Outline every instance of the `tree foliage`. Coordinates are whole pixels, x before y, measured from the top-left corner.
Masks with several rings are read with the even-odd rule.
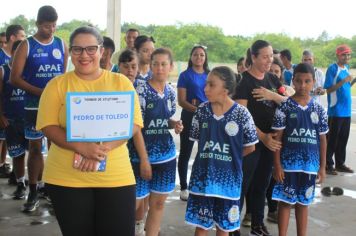
[[[155,37],[156,42],[155,47],[169,47],[174,53],[175,60],[184,62],[188,61],[190,50],[194,45],[199,44],[207,46],[209,61],[214,62],[232,63],[236,62],[238,58],[245,55],[248,48],[256,39],[263,39],[269,41],[275,49],[282,50],[288,48],[292,53],[292,63],[300,63],[303,50],[307,49],[313,51],[316,59],[316,65],[322,67],[326,67],[335,60],[335,50],[336,46],[342,43],[348,43],[355,52],[356,48],[356,35],[350,39],[339,36],[332,39],[325,30],[322,32],[319,37],[302,39],[297,37],[293,38],[283,33],[262,33],[247,37],[238,35],[236,36],[228,36],[224,35],[222,29],[216,26],[207,25],[195,23],[193,24],[184,24],[179,22],[174,25],[149,25],[145,26],[134,23],[124,23],[121,28],[121,32],[122,41],[121,47],[125,47],[124,42],[125,32],[130,28],[136,28],[143,34]],[[75,20],[58,25],[56,35],[60,36],[68,43],[69,37],[72,31],[78,27],[85,25],[93,25],[90,21],[76,20]],[[11,24],[19,24],[24,27],[28,35],[34,34],[36,31],[35,19],[27,19],[23,14],[16,17],[1,25],[0,31],[5,31],[7,26]],[[351,66],[356,68],[356,58],[351,60]],[[101,30],[104,36],[106,30]]]

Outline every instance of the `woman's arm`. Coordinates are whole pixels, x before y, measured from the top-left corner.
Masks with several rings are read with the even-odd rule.
[[[269,90],[263,87],[258,88],[254,89],[253,89],[252,93],[254,98],[258,101],[269,100],[273,101],[279,105],[288,98],[287,96],[283,96],[275,92]]]
[[[66,135],[66,131],[62,128],[56,125],[50,125],[43,128],[42,129],[42,130],[46,137],[58,146],[64,149],[70,150],[81,155],[86,158],[93,159],[100,161],[104,159],[104,158],[111,149],[110,149],[105,145],[101,145],[97,143],[87,142],[89,143],[83,142],[67,142]]]
[[[184,109],[190,112],[195,112],[197,109],[197,107],[193,105],[186,100],[187,98],[187,90],[184,88],[178,88],[178,104]]]

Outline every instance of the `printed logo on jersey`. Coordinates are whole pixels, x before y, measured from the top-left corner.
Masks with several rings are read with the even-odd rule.
[[[290,118],[297,118],[297,114],[295,113],[291,113],[290,116]]]
[[[209,123],[205,122],[202,124],[202,128],[208,128],[208,124]]]
[[[234,121],[230,121],[226,124],[225,129],[226,133],[230,136],[234,136],[239,132],[239,128],[238,124]]]
[[[314,186],[312,186],[308,188],[305,193],[305,197],[308,199],[311,198],[314,190]]]
[[[52,54],[55,59],[61,59],[62,57],[61,51],[60,50],[56,48],[57,49],[53,49]]]
[[[239,207],[237,205],[233,205],[230,209],[228,213],[228,218],[230,222],[230,223],[234,223],[238,221],[239,219]]]
[[[151,103],[147,105],[147,109],[151,109],[155,106],[153,105],[155,104]]]
[[[312,112],[310,116],[311,118],[312,123],[314,124],[318,124],[319,120],[319,118],[316,112]]]

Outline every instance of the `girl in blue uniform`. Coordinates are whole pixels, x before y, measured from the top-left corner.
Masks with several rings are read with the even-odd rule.
[[[236,79],[232,70],[227,67],[216,67],[209,74],[204,91],[208,101],[200,105],[193,119],[190,136],[191,140],[198,141],[198,151],[193,166],[189,187],[189,195],[185,219],[187,223],[196,226],[195,235],[207,235],[209,230],[216,224],[217,228],[217,235],[225,235],[240,228],[240,220],[239,201],[241,193],[242,177],[242,157],[254,151],[255,145],[258,141],[256,129],[252,117],[246,108],[233,101],[230,96],[233,92]]]
[[[173,191],[175,186],[176,158],[176,152],[173,138],[168,129],[174,128],[177,134],[181,132],[183,127],[180,121],[173,120],[172,117],[176,110],[176,95],[174,89],[166,83],[173,66],[173,60],[171,51],[163,48],[159,48],[152,53],[151,60],[152,78],[145,83],[139,83],[136,89],[139,96],[144,123],[144,127],[142,131],[148,155],[152,168],[152,176],[151,180],[145,180],[140,175],[139,166],[140,162],[139,157],[135,150],[131,150],[130,156],[136,179],[136,198],[140,200],[138,204],[142,204],[144,199],[149,196],[149,208],[146,223],[146,235],[158,235],[161,221],[163,215],[164,203],[169,193]]]

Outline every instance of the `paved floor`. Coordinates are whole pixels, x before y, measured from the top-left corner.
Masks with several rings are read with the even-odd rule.
[[[340,174],[337,176],[327,176],[325,183],[317,187],[317,194],[314,204],[310,206],[308,226],[308,235],[321,235],[325,236],[338,235],[356,235],[356,174]],[[23,201],[16,201],[11,199],[11,194],[15,188],[7,185],[5,179],[0,179],[0,236],[21,236],[25,235],[32,236],[56,236],[61,235],[60,231],[51,207],[43,200],[38,210],[31,214],[25,214],[20,211]],[[186,203],[179,200],[179,191],[177,190],[171,194],[166,203],[165,213],[161,227],[161,236],[182,236],[194,234],[194,228],[184,223],[184,218]],[[352,124],[347,153],[347,164],[356,170],[356,124]],[[326,186],[336,186],[344,188],[344,195],[327,197],[320,194],[320,189]],[[296,235],[294,214],[292,213],[288,235]],[[277,225],[265,222],[273,235],[277,235]],[[241,227],[242,235],[248,235],[248,228]],[[215,235],[214,230],[208,235]]]

